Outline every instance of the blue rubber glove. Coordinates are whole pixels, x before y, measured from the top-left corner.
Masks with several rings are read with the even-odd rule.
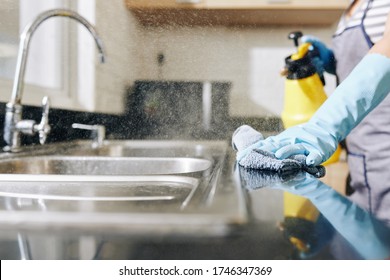
[[[316,67],[317,71],[320,75],[322,75],[324,70],[329,73],[335,75],[336,73],[336,62],[334,54],[332,50],[330,49],[322,42],[317,38],[313,36],[309,35],[306,35],[301,37],[301,42],[306,43],[311,43],[312,47],[312,50],[316,50],[318,52],[319,56],[312,59],[313,62]]]
[[[390,90],[390,58],[380,54],[372,53],[365,56],[348,77],[337,87],[335,91],[317,111],[310,120],[306,123],[289,128],[278,135],[269,137],[266,139],[252,145],[246,149],[257,148],[274,153],[277,158],[282,159],[287,158],[294,154],[303,154],[307,156],[306,160],[306,164],[310,166],[315,166],[327,160],[335,151],[339,142],[345,138],[355,126],[385,98]]]

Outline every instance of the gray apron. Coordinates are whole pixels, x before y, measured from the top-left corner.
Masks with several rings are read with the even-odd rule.
[[[348,152],[348,164],[351,178],[350,185],[354,191],[350,198],[359,205],[376,215],[379,219],[390,221],[390,110],[390,95],[388,95],[385,100],[368,115],[363,120],[348,136],[346,140]],[[352,70],[359,62],[372,46],[372,43],[366,33],[363,24],[347,29],[339,35],[334,36],[332,44],[337,62],[337,72],[340,82],[344,80]]]

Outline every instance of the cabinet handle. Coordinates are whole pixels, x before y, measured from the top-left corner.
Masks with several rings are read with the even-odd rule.
[[[176,0],[176,3],[181,4],[197,4],[201,3],[202,0]]]

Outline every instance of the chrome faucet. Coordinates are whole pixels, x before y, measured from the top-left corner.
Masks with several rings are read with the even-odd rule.
[[[6,145],[2,150],[9,152],[16,152],[20,150],[21,146],[21,133],[32,135],[39,132],[40,143],[44,144],[46,140],[47,136],[50,131],[50,126],[48,122],[49,108],[49,101],[48,97],[44,97],[42,102],[43,110],[41,122],[37,124],[32,120],[22,120],[22,107],[21,103],[24,81],[24,77],[30,41],[34,32],[42,22],[52,17],[65,17],[73,19],[84,25],[94,38],[99,52],[101,62],[104,63],[105,57],[102,42],[93,25],[77,13],[73,11],[65,9],[52,9],[44,12],[37,16],[31,23],[26,26],[21,34],[15,75],[11,99],[6,105],[4,125],[4,133],[3,137]]]

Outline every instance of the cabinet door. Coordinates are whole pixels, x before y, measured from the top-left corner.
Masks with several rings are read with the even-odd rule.
[[[250,26],[265,25],[330,25],[337,21],[342,13],[349,4],[349,0],[270,0],[125,0],[127,7],[133,12],[136,17],[143,25],[160,26],[165,24],[190,26],[199,25]]]
[[[327,1],[319,0],[203,0],[204,7],[210,8],[221,9],[225,8],[228,9],[303,9],[301,10],[310,9],[314,9],[318,10],[325,9],[344,9],[349,5],[349,0],[325,0]]]
[[[203,5],[207,0],[125,0],[125,2],[128,8],[133,9],[151,9],[172,8],[201,8]]]
[[[67,21],[63,19],[51,19],[49,23],[45,22],[41,24],[34,34],[28,49],[28,59],[26,67],[26,71],[22,81],[24,86],[22,104],[41,106],[41,100],[46,95],[50,97],[52,106],[62,108],[71,108],[77,102],[77,96],[70,90],[73,82],[69,74],[75,66],[76,61],[71,55],[71,50],[66,40],[70,33],[71,24]],[[8,19],[6,29],[0,27],[0,44],[2,38],[13,37],[13,44],[8,46],[10,47],[8,60],[0,59],[10,64],[0,63],[0,66],[4,74],[0,76],[0,86],[2,90],[0,93],[0,102],[9,102],[14,82],[15,69],[17,58],[21,31],[42,12],[51,9],[58,8],[58,2],[41,0],[33,1],[24,0],[22,1],[6,1],[0,5],[6,5],[0,9],[0,17],[3,25],[3,18]],[[69,1],[62,1],[62,7],[69,8]],[[10,17],[4,17],[9,14],[13,15]]]
[[[319,9],[317,10],[326,9],[345,9],[348,5],[350,1],[348,0],[329,0],[325,1],[321,0],[125,0],[127,7],[131,9],[155,9],[162,8],[205,9],[281,9]]]

